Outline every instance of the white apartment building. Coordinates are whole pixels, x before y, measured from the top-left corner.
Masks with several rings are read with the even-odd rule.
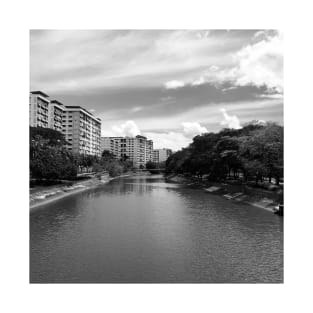
[[[110,151],[118,159],[127,159],[133,162],[133,166],[137,168],[145,167],[145,166],[148,161],[152,161],[153,156],[152,152],[153,152],[153,140],[147,140],[147,138],[143,136],[138,135],[135,137],[101,137],[101,152],[104,150]]]
[[[85,109],[79,106],[65,106],[62,122],[62,131],[68,144],[67,148],[74,153],[100,156],[101,154],[100,148],[101,128],[101,119],[95,117],[89,112]]]
[[[101,154],[100,142],[101,134],[101,120],[95,117],[85,109],[79,106],[65,106],[60,102],[56,100],[50,101],[48,95],[40,91],[32,91],[29,98],[30,102],[29,112],[30,126],[37,127],[51,128],[60,132],[65,136],[65,139],[68,143],[67,148],[74,153],[85,154],[100,156]]]
[[[123,139],[123,137],[101,137],[101,153],[105,150],[110,152],[118,159],[122,158],[121,157],[121,139]]]
[[[46,94],[40,91],[32,91],[34,92],[30,92],[29,99],[29,122],[30,126],[35,127],[41,127],[48,128],[49,126],[50,107],[50,103],[49,96]]]
[[[56,130],[60,132],[62,132],[62,123],[63,115],[65,111],[65,106],[60,102],[56,100],[52,100],[50,103],[50,107],[49,122],[49,128],[55,129]]]
[[[172,150],[171,149],[163,148],[161,149],[154,149],[153,152],[153,162],[156,163],[160,163],[166,161],[168,157],[172,154]]]

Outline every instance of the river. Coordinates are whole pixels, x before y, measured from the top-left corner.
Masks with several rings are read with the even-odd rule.
[[[265,210],[236,202],[204,191],[166,182],[161,175],[122,177],[105,185],[70,196],[41,207],[30,214],[30,282],[35,283],[195,283],[283,283],[283,219]]]

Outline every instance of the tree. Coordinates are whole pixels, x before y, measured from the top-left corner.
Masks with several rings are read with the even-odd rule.
[[[115,155],[109,151],[108,150],[104,150],[102,153],[101,158],[103,160],[110,161],[116,159]]]
[[[208,133],[194,137],[192,143],[187,147],[171,155],[166,161],[165,168],[167,174],[172,173],[195,175],[202,177],[205,173],[212,180],[222,180],[228,177],[233,173],[233,178],[237,180],[242,172],[246,180],[253,179],[258,183],[268,176],[269,182],[274,176],[277,184],[283,175],[283,127],[273,123],[258,123],[254,121],[247,124],[241,129],[236,130],[232,129],[224,129],[217,133]]]
[[[108,167],[108,170],[109,174],[111,177],[115,177],[122,174],[123,172],[123,167],[117,163],[116,162],[112,162]]]
[[[73,155],[66,149],[65,145],[66,143],[63,136],[60,132],[50,129],[30,127],[30,174],[32,178],[41,179],[72,179],[76,177],[77,173],[77,169]]]
[[[146,169],[156,169],[158,167],[157,164],[151,161],[148,161],[146,164]]]

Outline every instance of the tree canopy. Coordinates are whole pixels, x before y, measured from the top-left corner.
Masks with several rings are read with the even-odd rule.
[[[217,133],[208,133],[194,137],[192,143],[187,147],[171,155],[166,162],[166,173],[179,173],[191,175],[197,175],[201,177],[205,175],[212,180],[222,180],[228,177],[232,174],[234,178],[239,178],[240,173],[247,180],[253,178],[257,182],[265,177],[269,179],[275,178],[277,182],[283,177],[283,127],[273,123],[259,124],[251,123],[246,125],[241,129],[224,129]]]

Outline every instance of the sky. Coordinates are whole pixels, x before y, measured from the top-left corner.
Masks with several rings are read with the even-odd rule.
[[[42,91],[65,105],[79,105],[87,109],[102,120],[102,136],[133,136],[140,134],[154,140],[154,148],[170,148],[176,151],[188,145],[194,136],[207,132],[216,132],[226,127],[238,129],[251,120],[272,121],[283,125],[283,34],[276,30],[30,30],[30,89]]]

